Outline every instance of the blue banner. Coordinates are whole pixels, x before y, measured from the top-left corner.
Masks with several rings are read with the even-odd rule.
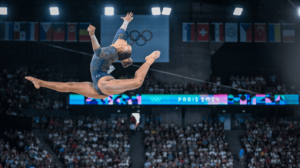
[[[125,94],[112,95],[104,99],[97,99],[85,97],[81,95],[73,94],[69,94],[69,105],[299,105],[299,95],[293,94],[282,94],[278,95],[260,94],[253,95],[245,94],[239,94],[235,95],[229,94],[200,94],[202,95],[194,94],[146,94],[130,96]]]
[[[145,57],[152,53],[153,51],[157,50],[161,51],[161,55],[157,62],[169,62],[169,16],[164,16],[142,15],[133,15],[134,19],[130,22],[126,31],[123,38],[132,46],[132,53],[131,57],[134,62],[145,62]],[[111,45],[114,37],[117,31],[121,26],[124,21],[120,18],[124,15],[117,15],[111,16],[101,15],[101,46],[103,47]]]

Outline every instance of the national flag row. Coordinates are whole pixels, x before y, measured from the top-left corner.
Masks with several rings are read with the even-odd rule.
[[[267,23],[269,24],[263,23],[240,23],[238,27],[238,23],[225,23],[225,25],[222,23],[196,23],[198,24],[190,23],[183,23],[183,42],[191,42],[195,41],[200,42],[210,42],[208,41],[215,42],[238,42],[238,35],[240,42],[267,42],[267,38],[269,42],[295,42],[295,27],[294,23]]]
[[[90,40],[89,33],[86,31],[90,23],[79,23],[51,22],[0,22],[0,40],[13,41],[11,40],[18,41],[58,41],[77,42],[78,40],[81,42],[89,42]]]

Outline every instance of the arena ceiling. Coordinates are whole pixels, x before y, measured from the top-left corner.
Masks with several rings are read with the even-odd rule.
[[[242,16],[237,20],[251,21],[255,22],[256,21],[290,21],[297,22],[300,18],[295,7],[290,4],[289,0],[150,0],[103,0],[99,1],[93,0],[52,0],[48,1],[44,0],[32,0],[28,1],[24,0],[1,0],[0,6],[7,6],[9,9],[9,15],[5,17],[1,16],[0,20],[44,20],[49,18],[49,6],[59,6],[61,15],[57,18],[63,18],[62,20],[70,19],[73,20],[77,19],[78,21],[92,17],[99,17],[99,15],[104,13],[104,6],[113,6],[115,9],[115,14],[123,14],[129,11],[131,11],[136,14],[151,14],[151,7],[156,6],[164,7],[165,6],[172,7],[172,16],[181,15],[195,15],[204,17],[204,18],[208,16],[217,18],[219,17],[224,18],[224,16],[231,19],[233,10],[238,5],[242,5],[244,9]],[[296,6],[300,6],[300,0],[295,1],[291,0]]]

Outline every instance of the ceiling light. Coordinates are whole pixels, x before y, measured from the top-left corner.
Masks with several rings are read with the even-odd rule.
[[[162,13],[162,15],[170,15],[171,12],[171,8],[167,7],[164,7]]]
[[[236,7],[233,13],[233,15],[235,15],[240,16],[243,10],[244,9],[240,7]]]
[[[105,15],[114,15],[114,8],[112,7],[105,7]]]
[[[152,7],[152,15],[161,15],[161,12],[160,7]]]
[[[7,15],[7,7],[0,7],[0,15]]]
[[[58,7],[50,7],[50,14],[53,15],[59,15],[59,11]]]

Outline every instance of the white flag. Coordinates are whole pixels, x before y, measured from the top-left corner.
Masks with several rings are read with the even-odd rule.
[[[237,23],[225,23],[225,42],[237,42],[238,40],[238,34],[237,27]]]

